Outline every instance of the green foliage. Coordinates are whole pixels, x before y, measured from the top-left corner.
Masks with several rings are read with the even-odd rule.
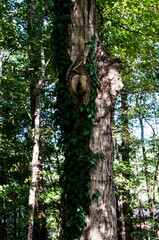
[[[6,231],[9,239],[14,239],[14,234],[15,220],[16,222],[16,227],[21,229],[20,232],[19,239],[25,239],[25,218],[26,214],[28,193],[29,187],[26,181],[29,173],[29,163],[31,155],[31,147],[30,124],[28,100],[29,96],[29,84],[25,76],[25,70],[27,59],[24,53],[17,51],[13,53],[10,51],[3,48],[2,51],[3,61],[1,83],[1,94],[0,99],[1,103],[0,114],[1,115],[0,122],[0,184],[1,182],[0,191],[0,213],[1,219],[6,225]]]
[[[28,57],[28,35],[26,34],[28,15],[26,8],[26,1],[20,1],[19,3],[15,1],[2,1],[0,3],[0,44],[2,67],[0,74],[0,106],[1,104],[0,113],[0,185],[0,223],[4,222],[4,226],[5,232],[0,226],[0,235],[7,233],[7,239],[15,239],[15,233],[18,239],[25,239],[26,229],[26,222],[28,204],[29,184],[29,173],[30,175],[29,163],[31,158],[32,150],[30,104],[30,83],[28,78],[29,74],[28,72],[29,68]],[[36,46],[35,50],[36,58],[36,62],[40,64],[39,52],[36,51],[40,49],[41,42],[41,34],[40,30],[41,24],[35,29],[39,34],[32,45]],[[38,25],[41,21],[41,18],[38,6],[36,9],[38,13]],[[36,74],[39,78],[41,70],[38,65]],[[48,44],[48,39],[45,39],[45,44]],[[49,46],[46,52],[49,53]],[[50,143],[50,139],[48,139],[48,143]],[[46,59],[47,62],[48,53]]]
[[[92,120],[96,110],[94,101],[98,84],[98,78],[94,62],[94,40],[92,39],[85,67],[92,80],[92,85],[89,103],[75,108],[71,95],[68,90],[65,77],[67,70],[71,63],[67,51],[67,27],[70,20],[70,6],[75,2],[70,0],[45,1],[46,13],[46,24],[43,36],[41,30],[41,1],[37,0],[35,9],[36,17],[36,25],[31,34],[37,35],[31,43],[34,50],[36,77],[39,78],[40,68],[40,47],[42,42],[45,50],[46,62],[50,57],[59,80],[54,91],[54,84],[49,84],[57,80],[50,64],[46,71],[49,76],[46,81],[41,92],[41,133],[44,168],[45,191],[44,200],[46,205],[47,227],[53,239],[57,239],[61,217],[63,221],[62,226],[61,239],[78,240],[86,221],[85,214],[89,213],[89,192],[90,188],[89,179],[89,170],[97,164],[99,155],[91,152],[88,144],[93,125]],[[124,84],[124,93],[128,94],[128,107],[122,121],[121,116],[122,112],[120,98],[116,107],[116,127],[114,134],[117,139],[119,154],[119,160],[116,152],[114,165],[116,184],[124,189],[118,189],[117,193],[127,200],[124,190],[131,192],[131,208],[140,207],[139,202],[141,200],[142,209],[147,210],[150,206],[147,198],[148,194],[145,185],[145,165],[147,169],[147,178],[150,186],[152,198],[154,175],[158,161],[158,139],[157,132],[159,112],[158,99],[158,35],[159,29],[158,2],[153,0],[133,1],[128,0],[114,1],[98,0],[99,33],[108,50],[122,59],[123,64],[122,77]],[[26,1],[0,0],[0,48],[2,52],[2,72],[0,92],[1,96],[0,125],[0,219],[6,223],[6,228],[9,239],[14,239],[14,224],[16,219],[19,239],[25,239],[25,232],[27,209],[27,203],[29,187],[29,164],[31,156],[31,130],[28,69],[28,44],[29,40],[27,34],[29,16]],[[129,162],[121,161],[123,152],[122,139],[125,141],[125,145],[130,148],[125,154],[129,154]],[[144,141],[140,136],[139,116],[143,120],[145,132]],[[156,238],[147,232],[140,232],[134,232],[134,236],[142,237],[149,234],[152,239]],[[97,188],[93,195],[94,200],[101,195]],[[155,200],[156,207],[159,204],[157,200],[158,190],[156,185]],[[155,226],[150,216],[146,220],[151,226]],[[53,28],[51,44],[52,52],[51,54],[49,39]],[[139,224],[140,219],[136,217],[133,225]],[[142,147],[145,147],[145,154],[146,158],[142,156]],[[58,138],[58,148],[54,149],[56,140]],[[61,213],[61,196],[63,210]],[[55,106],[56,96],[58,101]],[[145,134],[148,128],[148,136]]]
[[[67,29],[68,24],[70,21],[69,7],[71,3],[71,1],[69,0],[65,1],[59,0],[54,3],[52,7],[53,16],[52,25],[53,25],[52,40],[51,44],[52,48],[53,56],[54,60],[53,63],[58,74],[59,75],[64,74],[67,70],[68,65],[69,67],[70,61],[67,51],[67,44],[66,40],[67,38],[67,34],[68,34],[66,29]]]
[[[120,1],[109,1],[97,0],[97,9],[99,21],[100,36],[104,41],[108,50],[113,54],[117,55],[122,61],[122,69],[121,73],[124,86],[121,96],[119,96],[116,107],[114,133],[116,144],[115,148],[116,150],[114,167],[115,173],[115,178],[117,186],[117,193],[124,199],[128,201],[132,210],[138,207],[146,209],[151,208],[151,205],[148,201],[148,195],[150,195],[151,199],[155,198],[156,207],[159,206],[157,199],[158,193],[157,186],[153,197],[154,176],[157,163],[156,152],[156,148],[152,146],[152,141],[156,141],[158,138],[157,128],[158,124],[158,77],[158,45],[159,19],[158,12],[159,6],[158,2],[153,0],[133,1],[126,0]],[[141,128],[139,118],[143,121],[144,138],[141,141]],[[127,95],[127,106],[123,107],[122,99],[123,95]],[[133,222],[135,227],[141,220],[144,225],[144,219],[137,217],[137,222]],[[147,193],[146,183],[150,185],[150,194]],[[153,229],[154,225],[150,220],[150,216],[148,222]],[[124,192],[130,192],[130,199]],[[144,233],[140,231],[140,233],[135,233],[143,236]],[[145,148],[145,154],[141,153]]]
[[[159,30],[159,19],[158,15],[159,5],[157,1],[151,0],[146,1],[144,0],[139,2],[138,0],[132,1],[126,0],[120,1],[116,0],[112,2],[99,0],[97,2],[98,8],[100,27],[100,35],[103,40],[106,44],[107,49],[114,55],[119,56],[122,61],[123,68],[121,73],[123,82],[127,91],[132,93],[135,92],[142,88],[142,92],[156,89],[156,80],[155,74],[158,70],[158,37],[157,37]]]

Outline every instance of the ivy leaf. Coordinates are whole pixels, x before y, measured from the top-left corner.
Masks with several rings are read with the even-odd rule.
[[[98,160],[97,158],[93,158],[90,160],[91,164],[96,165]]]

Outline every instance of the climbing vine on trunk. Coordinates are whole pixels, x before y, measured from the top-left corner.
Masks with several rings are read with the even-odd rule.
[[[61,180],[62,194],[62,224],[61,239],[81,239],[85,240],[90,239],[95,240],[97,230],[98,239],[116,239],[116,217],[115,206],[114,183],[112,173],[112,147],[111,126],[113,109],[117,93],[121,90],[121,85],[119,72],[120,61],[107,54],[98,37],[96,26],[95,0],[70,1],[66,1],[57,0],[53,8],[54,17],[53,22],[54,28],[52,36],[52,43],[54,54],[54,61],[59,80],[56,87],[57,100],[55,116],[56,123],[60,128],[59,145],[63,150],[65,159],[62,168]],[[101,134],[102,138],[96,139],[99,127],[108,124],[108,125]],[[107,197],[104,189],[104,187],[107,181],[111,194]],[[105,96],[109,102],[105,105],[105,98],[103,102],[99,100],[104,96],[103,90],[106,90]],[[103,217],[103,213],[108,215],[107,222]],[[104,175],[108,173],[111,177],[100,178]],[[94,215],[99,215],[99,223]],[[101,117],[107,122],[100,121]],[[100,205],[101,210],[97,209]],[[99,147],[100,143],[104,145]]]

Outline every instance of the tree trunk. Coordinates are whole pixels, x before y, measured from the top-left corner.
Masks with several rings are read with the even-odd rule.
[[[22,239],[21,238],[21,225],[19,224],[18,227],[18,240]],[[21,208],[19,208],[18,215],[19,215],[18,218],[18,222],[20,223],[21,221],[22,216],[21,212]]]
[[[67,42],[68,46],[67,50],[71,61],[66,74],[59,74],[59,84],[63,84],[64,80],[66,79],[65,87],[67,85],[72,97],[72,105],[66,107],[67,101],[61,99],[66,92],[58,96],[58,104],[61,104],[60,114],[61,122],[61,130],[64,135],[64,140],[67,141],[65,152],[64,176],[63,211],[63,226],[64,234],[61,239],[102,240],[117,240],[117,234],[116,202],[115,197],[115,186],[113,176],[113,155],[112,124],[115,100],[122,87],[121,78],[119,72],[121,64],[119,60],[110,56],[106,51],[104,46],[99,39],[96,27],[96,15],[95,0],[76,0],[71,4],[70,13],[70,22],[68,28]],[[79,227],[83,218],[83,210],[88,201],[84,201],[85,197],[82,188],[86,189],[86,185],[89,189],[89,198],[90,196],[89,206],[90,214],[85,210],[86,223],[83,231]],[[98,159],[94,167],[89,167],[91,159],[91,155],[98,155]],[[85,128],[90,117],[93,121],[93,125],[91,130],[92,134],[88,138],[91,125],[90,122],[87,131]],[[90,112],[94,91],[95,93],[95,113]],[[58,37],[63,28],[61,26],[54,34],[54,38]],[[72,118],[64,120],[71,110],[71,106],[73,109]],[[82,186],[82,182],[89,176],[89,181]],[[57,52],[57,57],[60,57],[60,47]],[[98,78],[98,90],[96,87],[96,78]],[[69,1],[65,1],[65,6],[69,4]],[[67,9],[63,9],[63,12],[67,13]],[[80,119],[74,120],[78,115]],[[60,0],[56,6],[60,6]],[[58,69],[62,70],[60,64]],[[64,124],[68,124],[66,128]],[[61,20],[60,15],[58,20]]]
[[[116,209],[115,190],[115,186],[113,176],[113,151],[112,128],[113,116],[115,100],[118,92],[120,91],[122,86],[120,77],[119,72],[119,64],[116,59],[114,59],[106,53],[103,47],[100,42],[98,42],[95,59],[98,75],[99,89],[98,87],[96,100],[95,100],[97,109],[95,117],[93,121],[94,122],[93,133],[90,142],[90,146],[91,150],[95,153],[100,153],[102,157],[99,158],[97,166],[92,169],[91,174],[91,182],[90,197],[92,197],[97,188],[98,192],[99,190],[100,196],[96,199],[91,201],[90,208],[90,214],[87,218],[87,225],[81,237],[81,240],[113,240],[117,239],[117,226]]]
[[[29,49],[30,71],[30,87],[31,109],[32,126],[33,140],[33,147],[31,167],[31,176],[32,176],[30,184],[28,211],[29,221],[27,233],[27,240],[37,239],[35,240],[42,240],[46,239],[46,225],[44,209],[44,204],[41,200],[37,201],[37,197],[39,197],[43,191],[42,166],[41,167],[42,160],[40,157],[40,92],[41,86],[44,80],[45,74],[45,62],[44,49],[42,45],[41,45],[41,56],[37,54],[40,50],[37,46],[39,46],[37,41],[40,41],[40,39],[36,39],[36,33],[35,29],[37,28],[35,19],[36,19],[35,7],[36,1],[32,0],[28,2],[29,20],[28,28],[29,42]],[[38,222],[35,226],[34,222],[34,217]],[[41,25],[43,28],[43,21]],[[41,73],[39,70],[41,67]],[[42,28],[41,30],[43,35]],[[42,11],[43,14],[43,8]]]
[[[42,156],[40,151],[39,154],[39,172],[37,182],[36,200],[35,205],[35,212],[34,217],[35,215],[36,220],[34,224],[33,239],[34,240],[46,240],[47,238],[46,221],[45,210],[45,206],[42,195],[44,192],[44,188],[42,172]],[[41,150],[41,147],[40,148]]]
[[[146,187],[148,199],[149,208],[150,212],[150,215],[153,216],[152,205],[152,199],[150,193],[151,195],[150,184],[149,186],[148,171],[148,163],[146,155],[146,152],[144,144],[144,130],[143,119],[141,115],[140,114],[139,119],[141,130],[141,134],[142,146],[142,150],[144,170],[146,182]]]
[[[154,227],[156,231],[157,237],[159,237],[159,233],[158,220],[158,215],[155,214],[157,214],[156,207],[156,197],[155,197],[157,190],[156,192],[157,179],[158,175],[159,159],[159,150],[158,150],[156,163],[154,176],[153,189],[153,217]]]
[[[14,215],[14,240],[18,239],[17,238],[17,213],[15,208]]]
[[[0,234],[1,232],[0,239],[1,240],[7,240],[7,234],[6,219],[6,208],[5,203],[5,199],[4,197],[3,201],[2,216],[1,225]]]
[[[34,224],[33,239],[36,240],[44,240],[47,238],[46,221],[45,210],[45,206],[42,195],[44,192],[43,176],[42,171],[42,155],[41,140],[39,135],[39,149],[38,168],[37,188],[36,193],[35,212],[35,218],[38,220]],[[45,71],[46,67],[45,58],[45,54],[43,44],[44,38],[43,40],[44,30],[44,2],[45,1],[41,0],[41,45],[41,50],[40,48],[41,56],[41,65],[40,80],[38,81],[38,85],[40,86],[40,89],[42,84],[45,80]],[[39,104],[40,106],[40,101]]]
[[[34,220],[35,208],[36,200],[37,182],[39,180],[37,180],[39,172],[39,145],[40,135],[39,131],[40,117],[40,96],[39,89],[37,89],[35,88],[34,90],[36,94],[36,97],[32,103],[35,103],[35,105],[32,104],[32,110],[34,106],[34,118],[33,124],[34,122],[33,135],[33,151],[32,155],[31,172],[31,176],[32,176],[30,184],[29,201],[28,208],[29,206],[28,212],[29,218],[29,222],[27,236],[27,240],[32,240],[33,236]]]
[[[142,232],[142,225],[143,223],[145,228],[145,218],[142,205],[141,198],[140,193],[139,195],[140,191],[140,189],[138,193],[137,192],[139,204],[139,211],[138,215],[139,219],[139,231]],[[136,174],[137,184],[140,185],[139,174],[138,161],[136,161],[136,172],[135,170]],[[139,238],[142,240],[142,237]],[[136,155],[135,158],[137,159]]]
[[[127,168],[127,170],[123,172],[122,173],[122,174],[126,181],[129,181],[130,175],[130,170],[129,172],[130,166],[130,162],[129,158],[130,152],[130,146],[129,139],[130,141],[129,126],[128,110],[127,93],[123,91],[121,95],[121,106],[122,112],[121,116],[122,130],[121,135],[122,139],[122,143],[121,150],[122,161]],[[132,233],[133,229],[131,217],[133,214],[130,208],[130,193],[128,189],[124,186],[125,184],[121,185],[123,186],[119,186],[120,192],[120,202],[121,222],[121,228],[122,240],[132,240]]]
[[[122,230],[122,221],[121,216],[122,218],[121,214],[121,210],[119,205],[120,199],[120,195],[116,193],[117,199],[117,224],[118,236],[118,240],[122,240],[122,234],[121,236]],[[119,151],[117,139],[115,136],[115,150],[116,158],[119,163],[120,160]]]
[[[1,84],[2,71],[2,49],[0,45],[0,82]]]
[[[31,0],[28,4],[29,18],[28,31],[30,44],[29,42],[29,49],[30,71],[30,86],[31,108],[32,126],[33,142],[33,146],[31,168],[31,175],[30,190],[29,194],[28,213],[28,220],[29,220],[27,232],[27,240],[31,240],[33,239],[34,219],[35,207],[36,201],[37,179],[38,175],[39,153],[39,145],[40,135],[39,131],[40,123],[40,89],[37,84],[37,78],[35,66],[35,59],[33,42],[35,41],[34,32],[33,33],[35,15],[35,1]]]

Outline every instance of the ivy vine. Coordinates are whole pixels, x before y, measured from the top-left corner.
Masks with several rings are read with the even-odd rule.
[[[90,199],[89,194],[90,186],[89,182],[90,178],[90,169],[97,164],[98,156],[91,151],[89,147],[89,142],[93,129],[93,121],[96,111],[95,98],[98,85],[98,78],[94,61],[95,45],[93,38],[90,44],[90,49],[85,67],[87,69],[88,73],[92,80],[91,86],[92,85],[89,103],[77,107],[72,100],[72,97],[68,89],[66,81],[66,73],[69,66],[71,64],[70,59],[67,53],[67,41],[66,43],[68,26],[70,19],[69,14],[71,1],[63,1],[59,0],[54,3],[53,13],[54,17],[53,22],[54,29],[53,34],[54,37],[52,41],[54,56],[54,61],[59,80],[56,86],[55,93],[57,97],[57,101],[55,111],[55,118],[56,124],[59,129],[59,138],[58,142],[59,146],[63,151],[65,159],[61,170],[60,183],[62,190],[62,212],[61,216],[62,220],[61,240],[78,240],[86,223],[85,215],[89,214]],[[96,195],[99,195],[98,191]]]

